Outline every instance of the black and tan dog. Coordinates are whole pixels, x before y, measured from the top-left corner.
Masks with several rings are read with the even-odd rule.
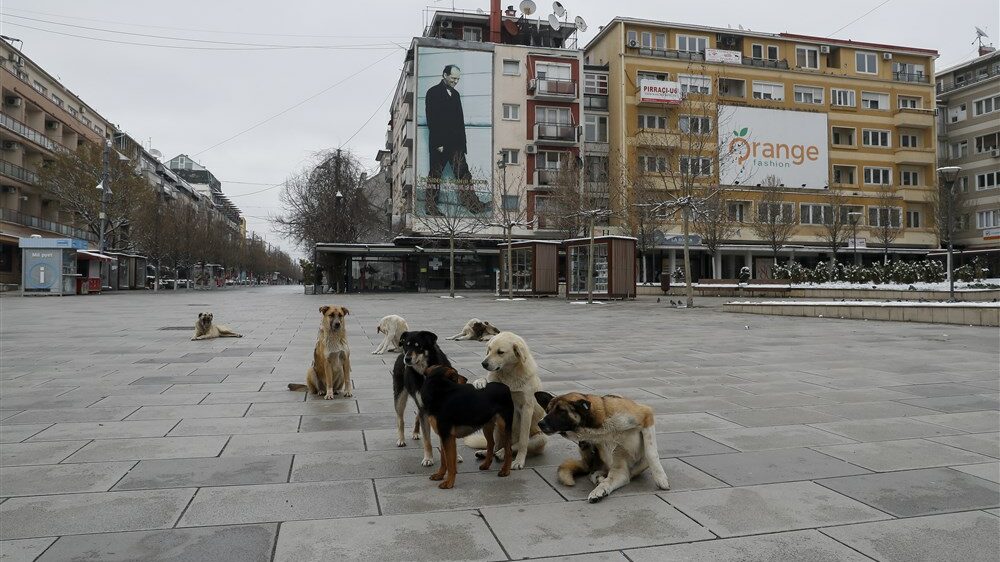
[[[482,390],[466,383],[466,379],[450,367],[438,365],[425,370],[425,380],[420,393],[423,409],[431,426],[438,435],[441,442],[441,465],[438,471],[431,476],[431,480],[443,480],[439,486],[442,490],[453,488],[457,472],[457,458],[456,439],[470,434],[482,428],[487,441],[484,461],[479,466],[480,470],[488,470],[493,463],[495,445],[494,434],[498,435],[504,452],[504,459],[498,476],[505,477],[510,474],[512,458],[511,441],[514,407],[510,389],[502,383],[490,382]]]
[[[424,376],[427,369],[436,365],[451,367],[449,359],[437,344],[438,337],[435,333],[427,331],[407,331],[399,335],[399,343],[403,350],[397,358],[392,371],[394,404],[397,417],[397,426],[398,432],[397,447],[403,447],[407,444],[404,436],[405,424],[404,416],[408,399],[412,397],[416,403],[418,412],[412,435],[412,439],[419,439],[422,430],[424,437],[423,447],[424,455],[421,463],[424,467],[433,465],[433,449],[430,440],[430,426],[419,394],[424,382]]]
[[[579,444],[581,459],[567,459],[558,468],[558,479],[563,485],[574,486],[576,476],[597,472],[596,486],[587,499],[592,503],[599,501],[615,490],[629,483],[631,479],[649,468],[657,488],[669,489],[668,479],[659,459],[655,434],[654,412],[651,408],[622,397],[613,395],[600,396],[569,393],[556,397],[546,392],[535,392],[535,398],[547,412],[537,425],[546,434],[558,433]]]

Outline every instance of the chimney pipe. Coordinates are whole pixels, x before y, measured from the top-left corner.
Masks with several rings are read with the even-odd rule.
[[[501,43],[501,0],[491,0],[490,23],[490,42],[497,43]]]
[[[979,56],[983,56],[993,52],[996,50],[993,46],[980,45],[978,49]]]

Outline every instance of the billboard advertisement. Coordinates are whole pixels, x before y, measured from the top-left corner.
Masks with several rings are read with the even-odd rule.
[[[720,183],[731,186],[737,182],[743,185],[761,183],[771,174],[787,187],[801,187],[821,189],[828,184],[827,114],[732,106],[719,106],[718,140],[720,148]]]
[[[640,82],[640,103],[654,103],[677,104],[681,103],[682,99],[682,95],[679,82],[663,81],[651,79],[642,79]]]
[[[491,179],[494,159],[492,148],[492,52],[461,50],[419,46],[416,57],[416,136],[414,150],[416,161],[414,212],[417,216],[481,217],[490,215],[492,206]]]

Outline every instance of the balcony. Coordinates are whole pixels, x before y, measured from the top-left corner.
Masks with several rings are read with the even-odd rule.
[[[646,56],[669,59],[692,61],[705,61],[704,52],[683,51],[674,49],[654,49],[650,47],[641,47],[634,45],[627,45],[628,50],[633,54],[637,54],[640,56]]]
[[[954,82],[954,76],[951,83],[947,83],[939,81],[940,86],[936,89],[938,94],[944,93],[971,85],[991,78],[1000,75],[1000,71],[996,70],[996,66],[992,65],[989,67],[976,69],[976,73],[963,79],[960,83]]]
[[[935,109],[911,108],[898,108],[893,119],[895,126],[899,127],[927,129],[933,127],[935,116]]]
[[[571,124],[539,122],[535,124],[534,138],[539,144],[560,145],[573,145],[577,144],[577,126]]]
[[[922,73],[894,72],[892,72],[892,77],[893,81],[902,82],[924,84],[929,84],[929,76]]]
[[[577,81],[566,79],[557,79],[537,78],[532,79],[528,82],[527,91],[534,99],[540,100],[563,101],[570,101],[575,100],[578,96]]]
[[[26,184],[33,185],[38,184],[38,175],[30,170],[3,160],[0,160],[0,174]]]
[[[680,138],[678,133],[674,132],[669,132],[665,129],[658,129],[653,128],[649,129],[639,129],[634,136],[636,146],[660,148],[675,148],[679,146]]]
[[[44,134],[5,114],[0,114],[0,127],[10,131],[52,152],[71,152],[68,148],[63,145],[48,138]]]
[[[534,185],[540,187],[557,185],[560,177],[563,171],[558,169],[544,169],[540,168],[535,170],[534,175]]]
[[[786,59],[777,60],[742,57],[742,65],[760,68],[774,69],[789,70],[789,65]]]
[[[894,150],[895,163],[909,165],[932,165],[936,164],[936,152],[934,148],[909,148],[903,147]]]
[[[608,111],[608,97],[599,95],[585,95],[584,100],[584,110]]]
[[[60,234],[74,238],[96,242],[97,238],[93,233],[67,225],[47,220],[29,215],[9,209],[0,209],[0,219],[4,222],[10,223],[44,231]]]
[[[412,148],[414,136],[414,122],[411,120],[407,120],[404,124],[402,134],[402,145],[408,148]]]
[[[402,185],[411,187],[411,189],[414,184],[414,168],[411,166],[407,166],[403,169],[402,176]]]

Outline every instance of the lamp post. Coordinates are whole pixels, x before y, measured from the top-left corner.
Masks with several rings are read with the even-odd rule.
[[[953,210],[955,197],[954,188],[954,184],[961,169],[959,166],[948,166],[944,167],[940,167],[937,171],[944,183],[945,190],[939,194],[946,197],[946,219],[945,232],[947,236],[947,276],[949,284],[949,299],[953,301],[954,297],[953,256],[953,245],[954,223]]]
[[[855,265],[858,265],[857,238],[857,228],[859,220],[861,216],[860,212],[855,211],[847,213],[852,229],[852,242]]]

